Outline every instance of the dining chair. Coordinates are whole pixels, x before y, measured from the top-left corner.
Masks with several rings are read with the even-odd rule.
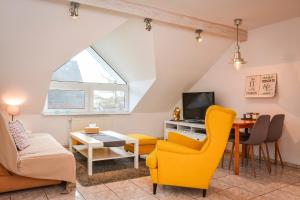
[[[269,164],[271,170],[271,165],[268,147],[268,144],[266,143],[275,143],[275,154],[274,158],[275,160],[275,164],[277,164],[277,157],[279,156],[282,168],[284,167],[284,166],[279,148],[278,142],[282,135],[285,116],[284,114],[276,114],[278,115],[274,115],[270,123],[269,129],[267,137],[265,141],[265,144],[267,153],[267,157]],[[261,149],[259,152],[259,158],[261,158]]]
[[[268,161],[266,159],[265,153],[263,148],[262,147],[262,143],[263,145],[266,139],[267,139],[270,122],[270,115],[260,115],[253,126],[251,131],[248,137],[241,137],[240,140],[240,144],[245,145],[249,148],[249,152],[252,163],[251,162],[252,168],[252,172],[255,178],[256,176],[255,168],[254,151],[254,146],[257,145],[261,148],[262,152],[265,162],[268,172],[270,173],[270,169]],[[238,148],[240,147],[235,147],[235,145],[233,141],[230,154],[229,169],[230,171],[233,156],[234,148]]]

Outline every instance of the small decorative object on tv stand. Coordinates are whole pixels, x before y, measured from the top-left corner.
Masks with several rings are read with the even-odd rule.
[[[172,115],[172,120],[175,121],[179,121],[180,119],[180,108],[179,107],[175,107],[175,108]]]

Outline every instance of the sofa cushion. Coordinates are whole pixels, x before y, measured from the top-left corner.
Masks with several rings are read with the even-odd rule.
[[[23,150],[30,145],[26,131],[23,125],[20,121],[16,120],[17,121],[13,121],[9,122],[8,127],[9,125],[9,130],[13,138],[15,143],[18,150]]]
[[[19,151],[20,160],[18,164],[18,174],[24,176],[41,179],[45,179],[58,180],[74,183],[76,182],[76,171],[75,159],[72,153],[65,148],[52,137],[51,135],[43,133],[36,133],[32,134],[27,134],[31,145],[22,151]]]

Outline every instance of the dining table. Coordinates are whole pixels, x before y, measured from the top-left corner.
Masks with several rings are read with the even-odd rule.
[[[250,128],[255,124],[256,120],[250,120],[236,119],[233,124],[232,127],[234,129],[235,137],[234,144],[235,142],[234,159],[234,173],[235,175],[239,175],[239,165],[240,149],[238,148],[240,143],[240,129],[245,129],[246,131]]]

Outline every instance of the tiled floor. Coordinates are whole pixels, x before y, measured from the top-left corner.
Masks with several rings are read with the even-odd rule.
[[[280,166],[272,166],[272,172],[270,176],[262,163],[257,163],[257,178],[251,177],[251,170],[250,165],[247,167],[241,167],[241,171],[240,176],[235,176],[232,171],[218,168],[210,185],[206,199],[211,200],[226,200],[230,199],[235,200],[249,199],[264,200],[293,200],[300,199],[300,169],[286,167],[282,170]],[[202,190],[165,186],[159,186],[156,195],[152,195],[152,184],[149,176],[140,178],[123,181],[87,187],[83,187],[78,182],[76,191],[69,194],[61,194],[63,186],[54,186],[35,189],[16,192],[4,194],[0,194],[0,200],[45,200],[49,199],[54,200],[118,200],[122,199],[125,200],[192,200],[202,199]]]

